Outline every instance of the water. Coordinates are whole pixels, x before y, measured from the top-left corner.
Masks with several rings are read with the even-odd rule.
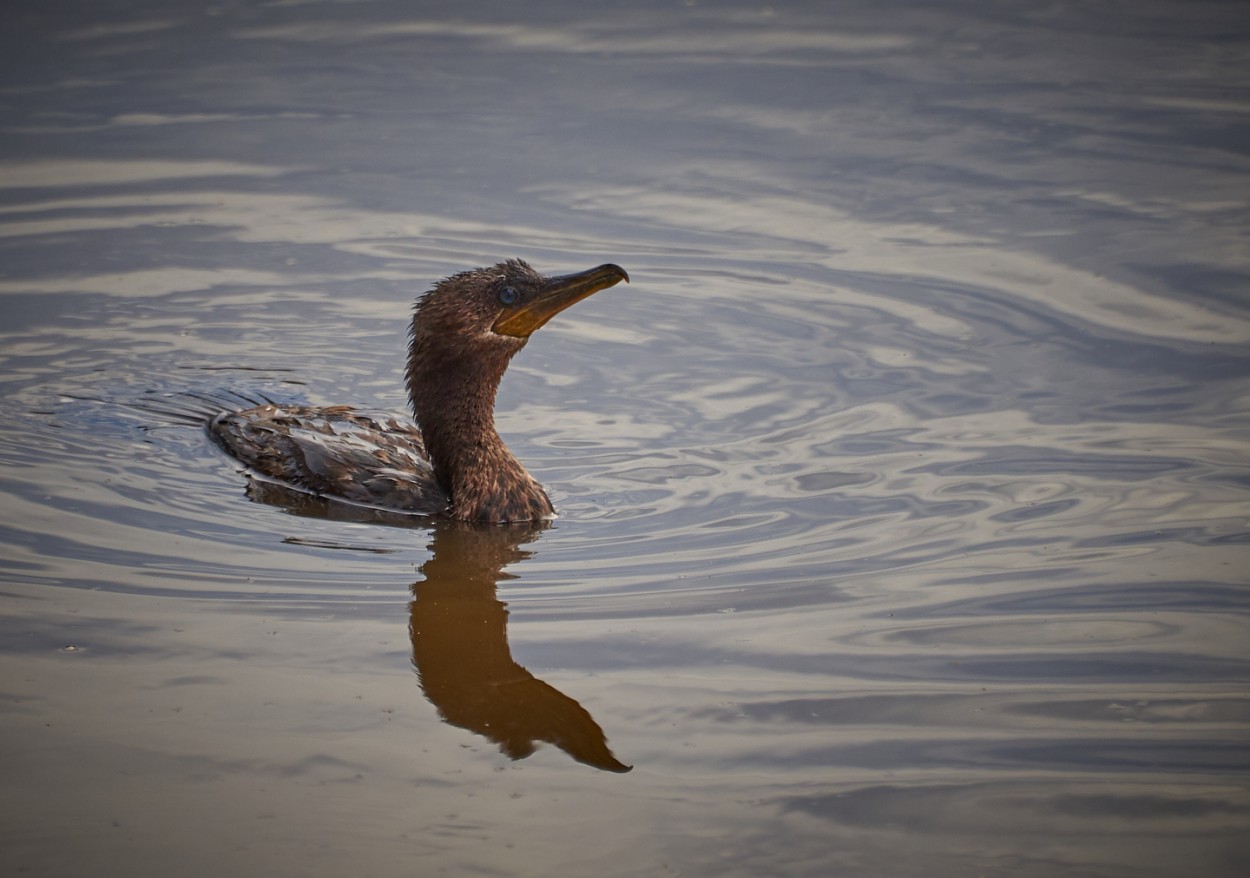
[[[0,163],[0,442],[2,869],[9,874],[1243,876],[1249,859],[1250,299],[1250,31],[1240,4],[715,3],[571,4],[276,3],[209,6],[168,3],[30,5],[9,13],[4,31]],[[471,531],[349,522],[248,500],[242,475],[197,429],[145,409],[179,394],[265,393],[284,399],[402,411],[402,356],[410,300],[440,276],[516,255],[553,274],[618,261],[634,278],[563,313],[516,359],[499,395],[499,427],[561,510],[551,527]]]

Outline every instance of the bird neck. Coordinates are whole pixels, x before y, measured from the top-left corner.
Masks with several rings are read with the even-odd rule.
[[[509,450],[494,426],[494,404],[503,369],[469,365],[462,361],[432,369],[415,358],[409,365],[408,385],[412,406],[439,486],[449,497],[451,515],[458,520],[495,522],[536,520],[550,517],[554,511],[544,491]]]

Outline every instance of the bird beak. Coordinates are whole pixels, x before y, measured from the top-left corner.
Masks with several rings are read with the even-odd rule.
[[[605,264],[584,272],[547,279],[538,292],[518,306],[509,309],[496,320],[493,329],[496,333],[521,338],[527,338],[558,313],[579,301],[599,291],[615,285],[621,281],[630,282],[627,273],[617,265]]]

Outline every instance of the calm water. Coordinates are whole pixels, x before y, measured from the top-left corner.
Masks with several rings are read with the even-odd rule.
[[[164,2],[24,4],[7,12],[0,40],[0,533],[0,871],[33,875],[1244,876],[1250,868],[1250,26],[1242,3],[936,3],[507,3],[289,2],[207,5]],[[152,402],[232,392],[402,411],[402,356],[410,301],[442,275],[516,255],[553,274],[618,261],[634,279],[562,314],[516,359],[499,396],[499,427],[561,509],[547,529],[363,524],[251,501],[239,471],[197,428],[151,412]]]

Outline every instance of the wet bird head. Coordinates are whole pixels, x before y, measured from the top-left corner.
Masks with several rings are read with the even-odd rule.
[[[624,269],[610,263],[579,273],[553,277],[542,276],[523,261],[514,259],[489,267],[458,273],[440,282],[417,302],[411,329],[410,372],[428,367],[444,375],[464,367],[477,372],[475,365],[489,371],[499,371],[536,330],[561,311],[596,292],[629,279]]]
[[[455,343],[518,350],[532,333],[561,311],[596,292],[628,279],[627,272],[615,265],[607,264],[579,273],[554,277],[544,277],[523,261],[514,259],[489,267],[459,273],[440,282],[417,303],[413,322],[412,339],[428,346],[436,337]]]

